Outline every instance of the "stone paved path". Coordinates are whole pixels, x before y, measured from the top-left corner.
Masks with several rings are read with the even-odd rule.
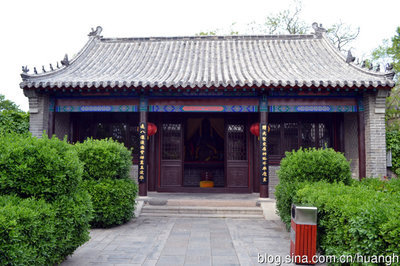
[[[258,253],[265,254],[286,256],[289,252],[289,235],[280,221],[267,221],[263,219],[198,218],[191,218],[139,217],[122,226],[109,229],[95,229],[91,231],[91,240],[81,247],[61,265],[74,265],[200,265],[259,265],[257,261]]]

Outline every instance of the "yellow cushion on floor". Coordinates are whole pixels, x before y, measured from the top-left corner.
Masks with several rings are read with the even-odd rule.
[[[214,187],[214,182],[212,181],[200,181],[200,187]]]

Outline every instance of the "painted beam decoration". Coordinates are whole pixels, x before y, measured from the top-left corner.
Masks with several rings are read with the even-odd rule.
[[[139,147],[139,170],[138,179],[139,183],[145,183],[146,181],[147,172],[146,161],[146,152],[147,132],[147,124],[142,122],[140,123],[139,124],[139,138],[140,142]]]
[[[269,181],[268,164],[267,142],[267,136],[268,128],[267,124],[261,124],[260,127],[260,142],[261,162],[260,168],[261,179],[260,181],[261,185],[267,185]]]
[[[355,105],[272,105],[270,106],[269,107],[269,112],[296,112],[294,113],[301,112],[357,112],[357,106]]]
[[[74,106],[69,105],[65,106],[56,106],[55,111],[58,112],[137,112],[139,108],[135,105],[88,105]]]
[[[252,105],[206,105],[202,106],[196,105],[149,105],[149,112],[235,112],[239,113],[246,112],[258,112],[258,106]]]

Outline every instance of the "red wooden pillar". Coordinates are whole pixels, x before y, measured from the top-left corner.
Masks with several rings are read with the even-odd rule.
[[[359,166],[359,178],[360,180],[366,177],[366,162],[365,141],[365,123],[364,108],[362,99],[361,98],[358,100],[357,109],[357,113],[358,135],[358,144]]]
[[[141,96],[140,99],[139,109],[140,113],[139,130],[139,164],[138,168],[139,174],[138,172],[139,192],[139,196],[147,196],[147,189],[148,191],[147,184],[147,146],[147,99],[145,96]]]
[[[268,107],[267,98],[264,94],[260,100],[260,158],[259,156],[260,164],[260,198],[269,198],[269,183],[268,160],[267,146],[268,120]]]

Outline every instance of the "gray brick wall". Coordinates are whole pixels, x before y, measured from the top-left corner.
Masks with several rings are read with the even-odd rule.
[[[347,159],[351,161],[351,169],[353,178],[358,179],[359,177],[359,172],[358,139],[358,132],[357,113],[345,113],[344,116],[344,154]]]
[[[269,166],[269,198],[275,198],[274,194],[275,192],[275,187],[279,182],[279,180],[277,176],[276,171],[281,167],[279,166]]]
[[[385,101],[388,94],[386,91],[379,91],[374,93],[366,93],[363,98],[364,102],[365,122],[365,134],[366,156],[366,173],[367,177],[381,177],[387,175],[386,164],[386,151],[385,128]]]
[[[55,113],[55,124],[54,126],[55,130],[54,134],[60,139],[64,139],[65,136],[69,137],[70,135],[70,113]]]
[[[25,97],[28,97],[29,101],[30,125],[30,131],[33,136],[41,138],[44,130],[48,131],[47,130],[48,126],[49,112],[49,96],[47,95],[38,93],[32,90],[24,90]]]

